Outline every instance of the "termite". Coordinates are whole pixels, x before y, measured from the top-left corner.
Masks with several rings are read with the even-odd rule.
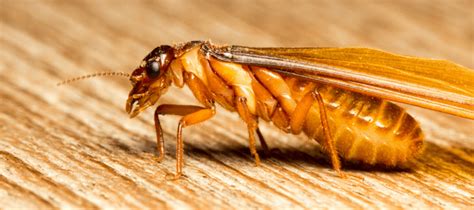
[[[115,72],[103,74],[128,76],[133,87],[129,94],[125,109],[132,118],[157,102],[172,83],[179,88],[187,85],[201,105],[159,104],[154,113],[154,118],[159,162],[165,157],[163,136],[160,120],[161,115],[182,115],[177,128],[176,161],[176,179],[182,175],[184,147],[182,133],[184,128],[208,120],[216,114],[216,104],[237,113],[246,124],[248,129],[250,154],[254,157],[257,166],[261,162],[256,147],[256,133],[264,151],[269,149],[258,127],[258,120],[268,121],[286,133],[295,134],[303,133],[320,143],[324,151],[328,153],[334,170],[342,176],[339,158],[348,161],[393,167],[403,165],[422,153],[424,136],[417,121],[402,108],[392,102],[401,102],[474,120],[474,70],[447,61],[427,59],[397,55],[369,48],[257,48],[238,46],[219,46],[206,41],[193,41],[172,46],[162,44],[149,53],[131,75],[125,73]]]

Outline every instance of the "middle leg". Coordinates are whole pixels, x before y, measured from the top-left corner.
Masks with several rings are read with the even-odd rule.
[[[255,142],[255,133],[258,129],[257,120],[255,116],[251,114],[246,103],[247,101],[245,97],[237,97],[236,100],[236,110],[247,125],[249,138],[249,148],[252,155],[254,156],[256,165],[259,166],[260,164],[260,158],[256,149]],[[266,147],[266,143],[264,143],[263,142],[262,147]],[[264,142],[263,137],[263,135],[260,141]]]
[[[260,143],[263,150],[266,156],[267,154],[267,157],[270,153],[269,149],[264,137],[263,138],[263,133],[262,135],[261,131],[258,126],[258,121],[257,123],[257,127],[256,131],[259,138]]]

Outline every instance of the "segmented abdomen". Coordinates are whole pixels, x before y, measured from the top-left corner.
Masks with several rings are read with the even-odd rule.
[[[292,113],[297,107],[298,102],[307,93],[318,87],[327,108],[330,131],[335,141],[335,145],[340,156],[345,160],[358,161],[369,164],[380,164],[391,166],[403,164],[421,152],[423,141],[423,135],[418,123],[399,106],[381,99],[311,82],[283,76],[266,68],[255,66],[244,66],[240,64],[223,62],[211,59],[210,65],[206,63],[202,66],[203,70],[192,72],[204,81],[211,79],[217,80],[212,83],[206,83],[215,100],[231,110],[235,96],[246,97],[249,111],[263,120],[272,121],[275,126],[289,133],[296,131],[290,125]],[[319,106],[316,101],[309,110],[304,123],[303,130],[309,138],[314,138],[324,147],[323,141],[324,136],[320,120]],[[190,64],[195,60],[196,66],[203,65],[197,61],[206,61],[197,58],[188,59]],[[228,95],[227,90],[232,90],[233,94]],[[188,72],[194,69],[189,67]],[[197,51],[192,55],[197,56]],[[216,85],[221,83],[226,85]]]
[[[345,160],[367,163],[368,164],[380,164],[388,166],[395,166],[403,164],[414,157],[421,152],[423,144],[423,134],[417,122],[402,108],[390,102],[380,99],[328,86],[321,86],[320,92],[324,99],[328,112],[329,117],[330,130],[334,139],[339,155]],[[323,146],[322,141],[323,135],[320,121],[318,104],[315,103],[308,114],[305,126],[304,131],[309,137],[314,138]]]

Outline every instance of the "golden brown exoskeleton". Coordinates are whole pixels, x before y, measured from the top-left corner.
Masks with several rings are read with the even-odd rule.
[[[268,148],[258,127],[258,119],[272,122],[278,128],[288,133],[295,134],[304,133],[309,137],[318,141],[329,154],[334,169],[341,175],[339,157],[345,160],[374,165],[399,166],[419,155],[423,147],[423,134],[417,122],[404,109],[388,100],[410,104],[467,118],[474,119],[474,71],[447,61],[424,59],[391,54],[376,50],[364,48],[255,48],[235,46],[218,46],[202,41],[193,41],[173,46],[162,45],[156,48],[144,58],[141,65],[129,76],[133,86],[126,104],[126,110],[132,118],[157,102],[172,83],[180,88],[187,85],[202,106],[162,104],[157,107],[154,116],[159,155],[158,160],[164,159],[164,143],[159,116],[169,114],[182,116],[178,126],[176,150],[176,178],[182,174],[183,160],[183,146],[182,129],[207,120],[214,116],[216,103],[231,111],[237,112],[247,125],[248,129],[250,151],[258,165],[260,161],[256,148],[256,132],[264,151]],[[124,73],[111,73],[116,76]]]
[[[173,114],[183,116],[179,122],[177,134],[177,176],[181,176],[183,164],[183,147],[182,128],[202,122],[214,116],[216,103],[231,111],[236,111],[248,126],[249,143],[250,151],[258,165],[260,161],[256,148],[256,131],[264,149],[266,144],[258,128],[258,119],[270,121],[276,126],[287,133],[296,134],[303,132],[308,136],[318,141],[329,154],[335,171],[340,172],[339,156],[345,160],[390,166],[397,166],[410,160],[421,152],[423,147],[423,134],[417,122],[402,108],[384,99],[404,102],[473,119],[474,93],[473,86],[474,72],[449,62],[403,57],[368,49],[332,48],[249,48],[233,46],[218,47],[208,42],[194,41],[170,47],[165,45],[158,47],[145,57],[142,63],[133,73],[130,78],[133,86],[125,108],[132,118],[155,103],[172,83],[179,87],[188,86],[202,106],[190,106],[167,104],[160,104],[155,112],[155,123],[160,161],[164,156],[164,147],[159,115]],[[459,80],[424,78],[417,78],[425,74],[421,65],[431,66],[434,70],[440,65],[447,70],[456,70],[463,74],[464,78]],[[367,82],[368,76],[381,77],[379,81]],[[319,72],[303,65],[305,65],[323,69]],[[448,95],[438,95],[436,91],[446,91]],[[361,87],[358,93],[354,92],[354,85]],[[413,77],[408,73],[417,73]]]

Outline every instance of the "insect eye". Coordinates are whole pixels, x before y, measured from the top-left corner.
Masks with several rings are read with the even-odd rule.
[[[154,78],[158,76],[160,72],[160,64],[156,61],[150,61],[152,62],[148,62],[146,66],[146,72],[149,78]]]

